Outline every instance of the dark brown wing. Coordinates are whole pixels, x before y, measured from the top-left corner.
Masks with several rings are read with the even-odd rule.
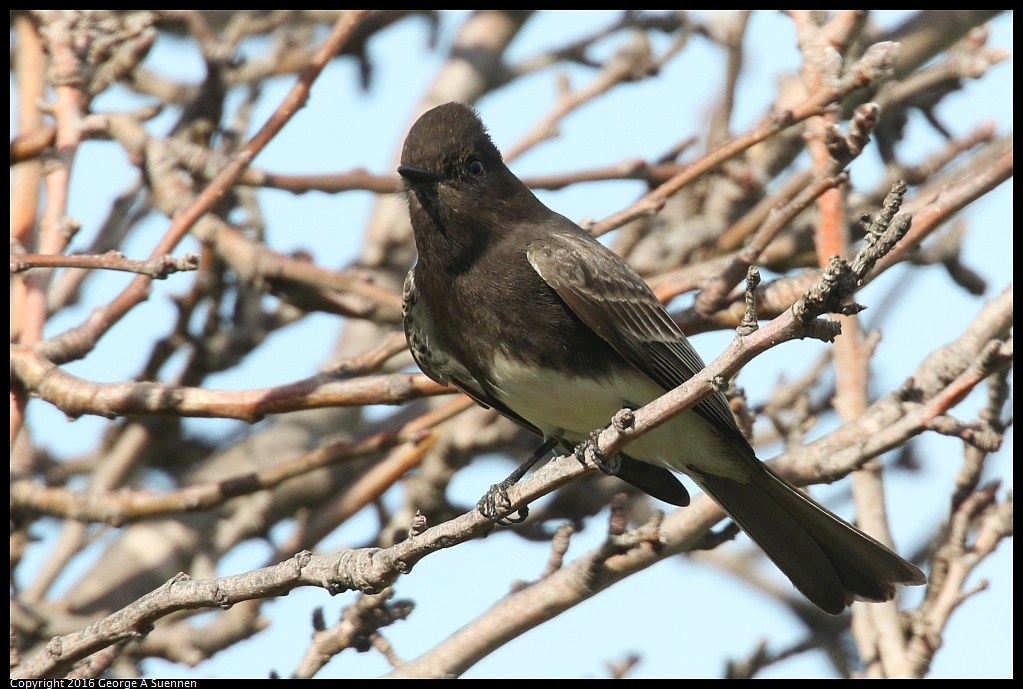
[[[625,261],[584,232],[573,225],[552,232],[546,237],[531,242],[527,248],[527,257],[533,268],[585,324],[609,343],[630,363],[667,391],[680,385],[704,368],[705,364],[643,280]],[[726,398],[720,391],[701,401],[694,410],[751,457],[755,455],[736,423]]]

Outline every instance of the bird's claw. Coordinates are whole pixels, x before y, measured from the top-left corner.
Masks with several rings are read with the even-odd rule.
[[[485,495],[477,503],[477,509],[483,516],[501,526],[510,526],[522,523],[528,517],[529,511],[527,505],[516,510],[512,510],[512,504],[507,491],[509,485],[508,480],[500,483],[492,485]],[[511,514],[517,514],[514,518]]]
[[[577,445],[573,452],[577,460],[585,466],[588,458],[603,473],[613,476],[617,476],[621,463],[621,457],[617,454],[609,458],[599,449],[598,439],[601,431],[597,430],[591,433],[586,441]]]

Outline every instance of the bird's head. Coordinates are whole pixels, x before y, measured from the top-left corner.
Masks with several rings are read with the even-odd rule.
[[[501,154],[492,141],[479,117],[473,109],[460,103],[452,102],[433,108],[421,116],[412,127],[405,141],[398,171],[406,182],[408,191],[422,203],[429,203],[428,198],[446,208],[457,207],[464,212],[484,210],[501,205],[504,200],[520,198],[524,186],[504,164]]]

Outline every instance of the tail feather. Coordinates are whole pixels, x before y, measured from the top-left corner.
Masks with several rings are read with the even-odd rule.
[[[622,455],[619,469],[616,476],[620,479],[636,487],[655,498],[676,506],[687,506],[691,503],[689,493],[674,473],[663,467],[640,461],[626,455]]]
[[[796,489],[758,462],[747,483],[709,473],[693,476],[703,489],[721,505],[724,510],[765,552],[800,592],[821,609],[831,614],[838,614],[854,600],[885,601],[894,598],[897,584],[915,585],[927,582],[923,572],[879,542],[843,520]]]

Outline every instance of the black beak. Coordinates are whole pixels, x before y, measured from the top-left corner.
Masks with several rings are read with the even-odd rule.
[[[400,165],[396,170],[406,181],[412,185],[434,185],[446,179],[442,175],[435,173],[426,169],[407,165]]]

